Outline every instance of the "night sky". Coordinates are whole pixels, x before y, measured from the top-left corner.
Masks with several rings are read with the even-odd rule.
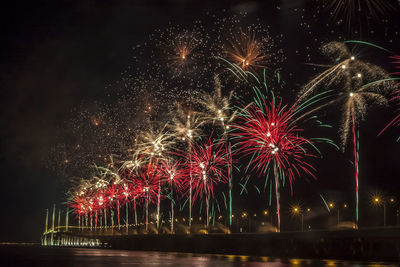
[[[3,4],[0,15],[1,28],[0,73],[1,88],[0,107],[1,131],[0,170],[1,176],[0,199],[1,218],[0,241],[38,241],[44,228],[45,209],[66,200],[66,179],[49,167],[53,150],[59,140],[68,130],[65,123],[83,103],[113,101],[113,84],[121,78],[121,72],[133,63],[134,46],[142,44],[154,30],[165,28],[167,24],[191,25],[197,19],[210,27],[213,14],[217,17],[228,16],[241,12],[248,12],[247,20],[259,19],[261,24],[269,25],[272,34],[283,34],[281,45],[286,58],[283,65],[288,91],[282,95],[293,98],[295,91],[317,73],[304,64],[309,53],[314,63],[324,62],[318,55],[319,42],[354,39],[375,43],[400,54],[400,42],[399,33],[400,17],[398,12],[388,12],[385,23],[364,24],[360,31],[349,30],[345,24],[336,25],[329,18],[329,13],[310,0],[218,1],[149,0],[145,1],[44,1],[38,0]],[[395,141],[400,132],[393,127],[380,137],[376,135],[393,117],[394,108],[372,108],[365,122],[360,124],[360,185],[363,198],[378,191],[396,197],[400,202],[399,161],[400,144]],[[341,152],[323,145],[324,159],[316,162],[318,181],[311,184],[298,179],[295,184],[295,192],[292,200],[288,187],[283,194],[282,203],[297,201],[306,203],[320,201],[312,190],[322,191],[328,200],[352,202],[353,184],[352,151]],[[383,67],[391,73],[395,70],[389,59],[390,54],[363,48],[359,53],[371,59],[371,53],[377,53],[374,63]],[[255,203],[262,209],[266,200],[259,196],[252,196],[236,206],[248,207]],[[337,110],[326,110],[326,120],[337,128]],[[332,130],[330,138],[339,140],[336,130]],[[305,20],[310,26],[309,31],[301,25]],[[364,207],[370,209],[368,199],[364,199]],[[361,211],[362,219],[370,215]],[[361,29],[356,22],[354,28]]]

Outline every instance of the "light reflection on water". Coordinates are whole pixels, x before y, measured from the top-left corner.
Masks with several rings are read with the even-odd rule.
[[[371,263],[351,262],[332,260],[291,259],[283,259],[268,257],[255,257],[243,255],[206,254],[155,252],[127,251],[121,250],[86,249],[73,249],[73,255],[78,256],[86,256],[93,257],[97,256],[104,257],[113,257],[119,264],[124,265],[158,266],[166,266],[170,265],[181,266],[197,266],[201,267],[216,266],[245,266],[256,267],[260,266],[279,267],[289,266],[293,267],[310,266],[325,266],[329,267],[336,266],[348,266],[357,267],[368,266],[372,267],[381,266],[398,266],[394,264],[375,262]]]
[[[242,266],[257,267],[261,266],[276,267],[289,267],[314,266],[318,267],[333,266],[340,266],[361,267],[368,266],[372,267],[381,266],[396,266],[398,265],[388,263],[372,262],[367,263],[330,260],[288,259],[282,259],[270,257],[256,257],[240,255],[204,254],[178,253],[133,251],[123,250],[99,249],[61,248],[25,247],[0,247],[0,256],[2,264],[7,263],[3,266],[55,266],[59,267],[66,266],[93,266],[97,267],[110,266],[114,267],[121,266],[172,266],[176,267],[181,266],[201,267],[218,266]]]

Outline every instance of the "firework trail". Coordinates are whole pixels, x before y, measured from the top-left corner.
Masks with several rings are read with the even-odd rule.
[[[81,223],[81,217],[86,214],[87,214],[88,210],[88,203],[87,198],[82,192],[82,194],[79,192],[71,192],[70,195],[69,200],[68,204],[69,202],[70,207],[74,210],[78,217],[78,227],[79,229],[83,228],[83,223]]]
[[[118,205],[122,205],[121,206],[125,205],[125,217],[126,215],[125,221],[126,227],[126,231],[128,231],[129,217],[129,205],[130,201],[134,196],[134,192],[135,188],[133,183],[131,182],[131,178],[129,174],[124,174],[123,177],[124,177],[118,189],[119,189],[119,194]]]
[[[109,204],[109,198],[105,197],[109,186],[113,181],[119,180],[119,176],[114,172],[113,173],[110,169],[95,165],[96,174],[93,178],[93,186],[92,190],[94,195],[94,204],[96,216],[95,224],[97,228],[97,224],[98,212],[100,215],[104,215],[105,225],[107,225],[107,208]],[[114,157],[110,156],[110,168],[114,168],[114,163],[113,158]],[[102,220],[100,220],[100,224],[102,227]]]
[[[336,146],[332,141],[326,138],[310,138],[302,137],[304,130],[299,127],[299,123],[314,121],[317,118],[303,115],[316,104],[329,97],[330,91],[324,92],[316,95],[303,102],[296,101],[293,105],[283,105],[282,100],[277,100],[273,92],[269,90],[270,86],[266,82],[267,77],[264,73],[264,79],[260,80],[257,76],[248,71],[244,71],[231,64],[229,64],[231,70],[234,75],[252,86],[255,96],[252,102],[246,106],[238,107],[237,118],[232,126],[232,140],[236,141],[237,153],[250,157],[249,162],[246,167],[246,172],[251,171],[255,171],[260,175],[265,176],[265,187],[270,181],[270,188],[274,187],[276,200],[277,227],[277,231],[280,231],[280,190],[288,181],[292,192],[294,179],[303,172],[309,175],[315,179],[314,173],[315,169],[310,165],[309,161],[321,154],[315,145],[316,143],[323,142]],[[279,86],[282,86],[279,73],[276,73],[276,80]],[[271,94],[271,100],[261,91],[262,89]],[[317,126],[324,127],[326,126],[317,120]],[[273,175],[272,182],[269,176]],[[245,178],[248,180],[249,176]]]
[[[229,140],[229,134],[230,125],[236,116],[236,112],[232,111],[231,104],[231,100],[233,95],[233,91],[230,91],[227,96],[222,96],[222,87],[218,76],[215,76],[215,83],[214,90],[212,94],[204,93],[199,101],[201,106],[206,109],[207,119],[221,128],[223,132],[223,137],[227,151],[227,167],[229,183],[228,187],[229,193],[229,225],[232,226],[232,161],[231,144]]]
[[[108,198],[109,207],[112,209],[115,207],[117,210],[117,217],[118,227],[120,230],[120,204],[119,200],[121,197],[120,192],[121,194],[120,185],[121,184],[114,182],[108,186],[106,193],[106,197]],[[112,211],[111,218],[111,222],[113,228],[114,226],[114,218],[113,213]]]
[[[210,136],[206,143],[200,142],[193,144],[190,155],[184,154],[188,163],[190,159],[190,166],[189,170],[193,176],[186,179],[185,183],[188,187],[193,186],[193,202],[197,199],[204,199],[206,206],[206,224],[208,229],[210,217],[209,214],[210,199],[214,199],[214,186],[221,184],[227,183],[229,180],[226,173],[226,168],[227,160],[226,149],[224,143],[220,141],[216,143],[212,143],[212,136]]]
[[[114,226],[113,211],[116,207],[120,227],[120,205],[126,205],[126,224],[128,224],[128,207],[133,203],[135,211],[135,224],[137,224],[136,203],[146,202],[146,230],[148,230],[148,205],[157,200],[157,229],[160,224],[160,211],[163,185],[167,185],[171,203],[171,231],[173,232],[174,206],[181,191],[187,192],[189,207],[189,228],[192,223],[192,207],[195,200],[205,201],[208,225],[210,214],[215,215],[210,203],[214,195],[214,189],[220,184],[229,184],[229,217],[232,224],[232,149],[251,158],[245,171],[252,170],[265,177],[276,196],[278,229],[280,228],[280,191],[285,184],[289,183],[291,188],[294,180],[303,172],[312,176],[315,171],[309,162],[316,155],[308,150],[319,140],[305,137],[301,124],[313,113],[335,103],[343,103],[343,116],[340,131],[343,149],[350,140],[353,144],[356,179],[356,192],[358,204],[358,124],[366,115],[370,102],[380,105],[388,103],[385,96],[391,89],[393,81],[382,69],[361,60],[342,43],[330,43],[321,50],[333,59],[333,63],[304,87],[296,103],[292,105],[285,105],[283,100],[272,95],[267,97],[257,88],[266,86],[267,74],[269,80],[283,58],[282,52],[276,49],[275,43],[280,37],[272,38],[264,26],[258,25],[243,26],[240,18],[236,17],[231,20],[219,20],[210,31],[197,24],[190,28],[170,27],[164,31],[157,31],[144,46],[137,46],[135,52],[150,44],[155,46],[148,61],[132,68],[124,73],[119,85],[124,94],[116,93],[114,97],[118,98],[116,105],[90,104],[74,120],[72,128],[76,136],[59,159],[69,176],[92,177],[86,180],[88,184],[74,187],[70,197],[70,202],[79,218],[84,215],[96,218],[94,224],[97,228],[97,212],[103,212],[107,227],[107,208],[111,210],[111,219]],[[341,13],[345,10],[341,7],[348,5],[348,12],[358,12],[353,6],[360,5],[363,12],[374,9],[380,15],[389,9],[379,7],[383,0],[346,0],[339,6],[339,1],[332,0],[329,7]],[[224,88],[234,89],[236,97],[239,91],[241,97],[251,90],[244,86],[238,88],[238,83],[253,86],[250,81],[256,82],[256,96],[253,102],[234,111],[232,105],[233,91],[223,93]],[[217,141],[198,142],[203,132],[212,131],[216,134],[222,132]],[[218,167],[219,172],[213,172],[205,162],[215,160],[211,155],[217,154],[224,166]],[[181,151],[182,161],[175,160],[174,150]],[[110,155],[116,155],[121,161],[115,163]],[[93,164],[107,167],[96,167],[97,172],[93,176]],[[314,109],[315,104],[320,104],[323,99],[328,101]],[[214,82],[214,90],[210,93],[202,91],[212,88]],[[398,115],[392,125],[399,125]],[[321,93],[316,92],[322,88],[330,89]],[[225,83],[236,77],[232,84]],[[84,193],[79,195],[81,188]]]
[[[248,168],[252,165],[252,170],[268,178],[270,171],[273,175],[276,200],[277,220],[277,230],[280,231],[280,187],[284,185],[286,180],[288,180],[291,188],[295,177],[300,175],[301,171],[315,178],[313,173],[315,170],[307,161],[316,156],[310,152],[306,147],[311,145],[313,148],[313,141],[299,136],[304,131],[294,123],[296,113],[299,107],[295,105],[290,107],[282,104],[282,101],[277,102],[274,97],[269,104],[264,96],[263,98],[241,109],[238,115],[238,121],[233,126],[234,130],[232,134],[239,145],[238,153],[251,157],[247,167]]]
[[[84,215],[86,219],[86,227],[87,225],[87,216],[90,215],[90,229],[92,230],[93,223],[92,218],[92,213],[94,209],[93,196],[93,186],[92,181],[81,179],[73,189],[69,193],[69,204],[75,211],[78,216],[79,229],[82,229],[83,227],[82,215]]]
[[[167,159],[161,161],[159,165],[160,176],[160,180],[161,180],[168,185],[170,192],[169,197],[171,201],[171,233],[174,233],[174,202],[175,204],[174,196],[174,192],[179,193],[177,194],[182,194],[183,190],[184,190],[184,186],[183,182],[186,177],[187,171],[184,164],[181,163],[181,161],[175,161],[171,159]]]
[[[136,190],[136,195],[138,199],[143,199],[145,203],[146,215],[146,232],[148,232],[148,212],[149,204],[156,201],[158,199],[159,185],[160,176],[156,165],[151,163],[149,163],[142,166],[136,179],[135,178]]]
[[[178,103],[176,115],[173,119],[173,123],[171,126],[173,130],[175,137],[187,143],[188,150],[187,151],[189,166],[189,221],[188,219],[189,229],[191,228],[192,214],[192,188],[193,190],[192,181],[192,159],[191,161],[192,148],[194,140],[200,136],[202,130],[201,126],[205,124],[205,121],[201,113],[193,111],[192,109],[183,107]]]
[[[116,192],[116,185],[119,185],[123,180],[120,175],[118,170],[115,165],[114,158],[113,156],[110,156],[110,163],[108,167],[95,166],[97,171],[101,177],[100,182],[98,185],[97,189],[105,199],[104,201],[105,203],[103,206],[104,224],[107,228],[107,208],[111,208],[114,203]],[[114,225],[114,220],[112,212],[111,217],[112,225]],[[118,217],[119,215],[119,206],[118,208]],[[118,218],[118,222],[120,221]]]
[[[138,150],[137,152],[146,158],[151,165],[153,163],[157,165],[159,160],[165,158],[170,151],[174,143],[174,136],[170,134],[166,131],[167,127],[167,123],[164,126],[159,129],[160,130],[154,131],[151,126],[150,129],[142,134],[142,142],[138,146]],[[157,229],[159,229],[160,221],[161,182],[161,179],[159,179],[157,205]]]

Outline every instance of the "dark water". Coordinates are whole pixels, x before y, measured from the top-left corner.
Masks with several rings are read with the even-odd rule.
[[[190,266],[194,267],[223,266],[249,266],[253,267],[264,266],[276,267],[281,266],[294,266],[298,267],[303,266],[350,266],[354,267],[373,266],[398,266],[393,263],[372,262],[368,263],[327,260],[282,259],[265,257],[256,257],[225,255],[213,255],[178,253],[150,252],[118,250],[101,249],[61,248],[45,248],[38,246],[0,246],[0,266],[53,266],[57,267],[66,266],[85,266],[95,267],[110,266],[114,267],[121,266]]]

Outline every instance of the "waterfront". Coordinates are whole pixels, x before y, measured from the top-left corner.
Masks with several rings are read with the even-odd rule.
[[[55,248],[35,246],[0,246],[0,254],[1,262],[0,266],[93,266],[99,267],[104,266],[195,266],[203,267],[214,266],[250,266],[254,267],[261,266],[347,266],[361,267],[366,266],[397,266],[397,263],[383,262],[357,262],[347,261],[325,260],[286,259],[267,257],[255,257],[232,255],[212,254],[200,254],[164,252],[131,251],[127,250],[97,249],[71,248]]]

